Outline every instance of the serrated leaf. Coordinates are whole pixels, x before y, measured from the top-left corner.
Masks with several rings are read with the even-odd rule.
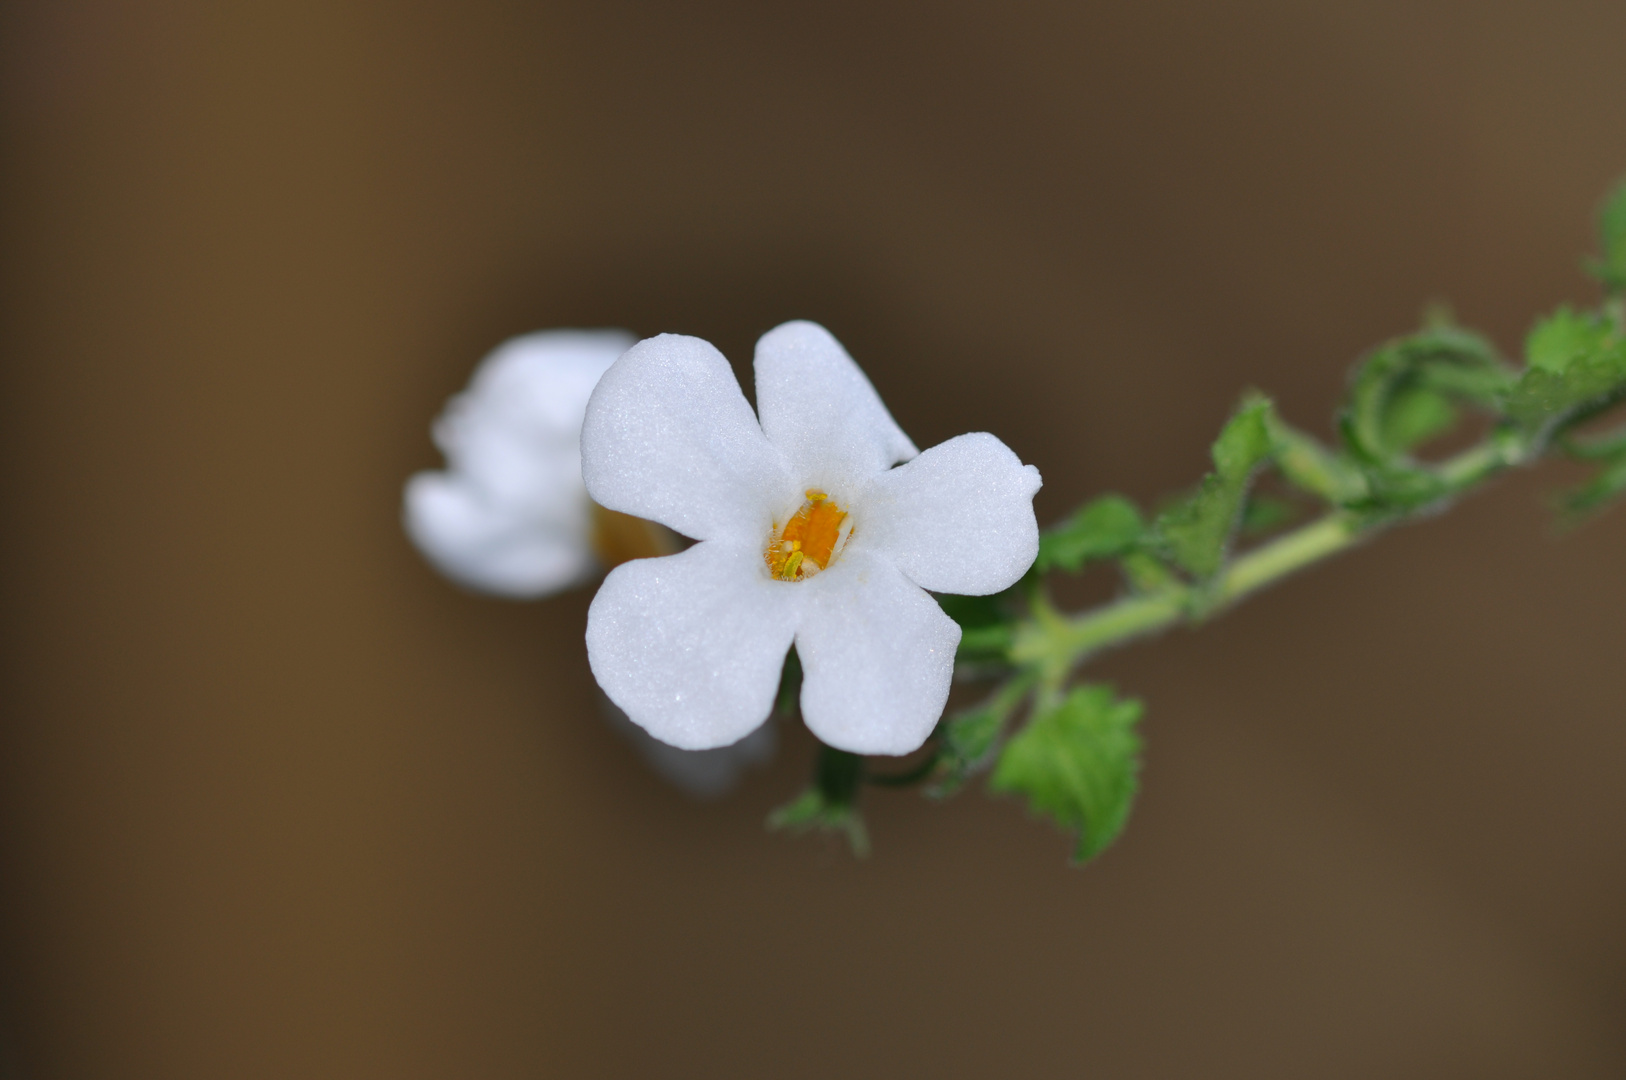
[[[1613,292],[1626,291],[1626,182],[1622,182],[1603,205],[1599,217],[1601,257],[1592,264],[1592,272]]]
[[[989,785],[996,790],[1026,796],[1031,809],[1051,818],[1064,828],[1079,833],[1074,859],[1084,863],[1104,850],[1121,833],[1137,790],[1141,742],[1135,730],[1144,709],[1139,701],[1117,699],[1111,686],[1099,685],[1076,688],[1059,706],[1038,716],[1005,746]]]
[[[1504,405],[1507,415],[1528,429],[1549,428],[1626,394],[1626,340],[1606,319],[1564,308],[1538,323],[1527,339],[1528,369],[1506,395]]]
[[[1417,463],[1410,455],[1414,448],[1451,425],[1462,405],[1497,412],[1503,396],[1516,380],[1488,340],[1452,325],[1433,325],[1411,336],[1387,343],[1367,356],[1356,369],[1348,397],[1339,417],[1339,429],[1348,452],[1366,476],[1367,496],[1346,504],[1384,513],[1417,509],[1449,493],[1449,486],[1431,469]]]
[[[1145,524],[1136,505],[1121,495],[1105,495],[1091,501],[1065,521],[1047,530],[1041,537],[1036,569],[1042,573],[1056,567],[1071,572],[1078,572],[1086,562],[1119,557],[1134,548],[1144,534]]]
[[[1511,418],[1532,429],[1562,421],[1587,410],[1590,405],[1609,399],[1626,380],[1613,362],[1603,359],[1575,364],[1561,376],[1538,370],[1529,371],[1507,398],[1506,412]]]
[[[1080,833],[1075,857],[1082,862],[1103,850],[1121,832],[1136,790],[1141,743],[1134,730],[1143,710],[1138,701],[1118,701],[1109,686],[1088,686],[1074,690],[1059,706],[1039,716],[1005,747],[990,785],[997,790],[1027,795],[1031,808],[1054,819],[1060,826]]]
[[[1454,326],[1436,326],[1386,344],[1368,355],[1357,368],[1339,424],[1347,445],[1361,462],[1404,471],[1406,454],[1421,442],[1448,427],[1455,418],[1457,401],[1491,406],[1514,380],[1488,340]]]
[[[1236,531],[1247,489],[1255,469],[1270,456],[1272,445],[1267,419],[1273,409],[1268,399],[1252,398],[1230,419],[1211,450],[1216,470],[1205,478],[1197,492],[1160,515],[1156,525],[1159,542],[1175,562],[1199,578],[1211,577],[1222,566],[1227,548]]]
[[[1557,375],[1563,374],[1571,367],[1599,350],[1609,334],[1609,328],[1594,317],[1573,310],[1566,306],[1536,323],[1526,338],[1526,360],[1529,368]]]

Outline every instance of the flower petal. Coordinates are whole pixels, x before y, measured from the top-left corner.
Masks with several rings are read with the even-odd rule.
[[[775,511],[800,499],[779,453],[764,436],[726,360],[712,345],[698,338],[668,334],[644,340],[625,353],[601,379],[589,402],[581,440],[583,478],[593,499],[608,508],[659,522],[682,534],[700,540],[724,538],[764,543]]]
[[[589,543],[588,504],[585,492],[574,482],[565,489],[568,497],[553,507],[515,507],[492,497],[491,493],[457,472],[424,472],[410,478],[404,491],[404,528],[421,552],[446,576],[470,588],[517,598],[536,598],[577,584],[591,575],[597,564]]]
[[[877,552],[892,560],[915,584],[932,591],[971,595],[995,594],[1015,583],[1036,559],[1039,532],[1031,501],[1042,484],[1037,468],[1024,464],[996,437],[987,433],[970,433],[932,447],[913,460],[875,478],[855,505],[852,547]]]
[[[960,629],[928,594],[909,580],[885,558],[849,549],[839,562],[813,580],[794,587],[806,589],[811,596],[795,640],[804,674],[801,704],[805,723],[825,744],[855,753],[901,755],[917,749],[932,731],[947,701]]]
[[[508,340],[482,360],[466,389],[452,398],[434,424],[434,438],[448,459],[446,471],[420,473],[407,482],[403,509],[406,531],[424,554],[446,575],[469,587],[513,597],[537,597],[578,583],[593,572],[595,561],[589,545],[590,506],[580,473],[580,429],[588,398],[601,375],[635,340],[620,330],[543,331]]]
[[[593,388],[610,365],[636,341],[631,334],[620,330],[556,330],[529,334],[505,341],[482,360],[465,391],[453,397],[434,425],[434,434],[452,469],[478,478],[483,486],[514,499],[527,497],[539,481],[552,485],[557,473],[579,479],[579,443],[582,420]]]
[[[919,451],[895,422],[866,376],[834,337],[823,327],[806,320],[785,323],[764,335],[757,343],[754,362],[758,411],[765,436],[784,453],[802,485],[843,494],[857,490],[876,473],[915,456]]]
[[[761,725],[770,713],[788,651],[805,601],[800,585],[772,581],[765,572],[760,549],[754,544],[704,541],[677,555],[627,562],[610,573],[589,608],[586,640],[592,672],[609,697],[637,724],[662,741],[682,749],[695,750],[731,745]]]

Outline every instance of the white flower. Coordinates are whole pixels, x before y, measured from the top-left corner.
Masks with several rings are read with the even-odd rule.
[[[509,597],[540,597],[590,580],[607,562],[674,549],[663,529],[593,506],[580,475],[580,433],[589,396],[602,374],[636,339],[621,330],[554,330],[513,338],[484,358],[465,391],[450,400],[432,432],[447,461],[446,471],[417,473],[407,483],[403,507],[406,530],[424,555],[450,578],[473,588]],[[777,742],[771,725],[733,746],[709,751],[682,751],[656,741],[606,702],[611,725],[631,739],[650,767],[676,786],[697,797],[715,797],[732,788],[745,768],[771,759]]]
[[[434,440],[448,459],[446,471],[418,473],[407,482],[404,506],[405,528],[417,546],[445,575],[467,586],[510,597],[539,597],[582,583],[598,572],[592,507],[580,477],[580,431],[588,399],[602,374],[636,339],[621,330],[557,330],[517,337],[496,348],[479,366],[467,390],[451,399],[433,427]]]
[[[583,475],[592,498],[606,507],[660,522],[699,542],[680,554],[625,563],[609,574],[590,607],[587,634],[589,661],[602,688],[631,718],[662,741],[688,750],[729,745],[757,728],[769,714],[787,651],[794,642],[805,673],[800,703],[806,724],[828,745],[858,753],[904,755],[923,744],[946,702],[960,630],[925,590],[988,595],[1012,585],[1035,559],[1039,537],[1031,503],[1040,476],[990,433],[965,434],[919,454],[840,343],[817,324],[793,321],[761,337],[755,357],[758,414],[754,416],[722,354],[701,339],[668,334],[640,342],[609,368],[589,402],[582,438]]]

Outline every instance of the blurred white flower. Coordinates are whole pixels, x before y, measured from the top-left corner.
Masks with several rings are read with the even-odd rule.
[[[925,590],[988,595],[1014,584],[1034,560],[1039,538],[1032,503],[1041,477],[991,434],[966,434],[920,453],[896,424],[867,379],[837,341],[818,324],[793,321],[762,336],[755,351],[757,414],[753,415],[723,355],[701,339],[668,334],[640,342],[615,362],[591,396],[582,435],[583,473],[589,492],[601,505],[659,522],[699,542],[680,554],[626,563],[611,572],[591,604],[587,634],[589,659],[601,687],[633,720],[662,741],[690,750],[726,746],[746,737],[769,717],[787,650],[795,644],[804,673],[800,704],[806,725],[826,744],[856,753],[905,754],[921,746],[946,704],[960,630]]]
[[[727,794],[736,787],[745,769],[770,762],[777,752],[778,736],[775,724],[765,723],[740,741],[724,747],[696,750],[681,749],[658,740],[630,720],[624,712],[606,699],[604,703],[605,712],[614,728],[633,743],[648,766],[673,786],[698,799],[712,799]]]
[[[447,470],[415,474],[405,486],[405,529],[423,554],[447,576],[468,587],[510,597],[539,597],[582,583],[599,571],[593,509],[580,476],[580,432],[587,401],[602,374],[635,340],[621,330],[555,330],[513,338],[485,357],[465,391],[453,397],[433,426],[433,438],[447,459]]]
[[[580,436],[587,400],[602,374],[636,339],[622,330],[554,330],[517,337],[499,346],[480,363],[466,390],[451,399],[433,427],[433,438],[448,460],[445,471],[423,472],[409,478],[404,495],[404,527],[418,548],[443,574],[468,587],[513,598],[538,598],[589,581],[604,569],[627,559],[670,553],[678,548],[677,538],[653,523],[602,509],[591,502],[581,477]],[[705,798],[732,789],[744,767],[772,757],[776,733],[766,725],[757,737],[727,749],[685,752],[657,742],[611,706],[613,726],[630,737],[651,767],[679,788]]]

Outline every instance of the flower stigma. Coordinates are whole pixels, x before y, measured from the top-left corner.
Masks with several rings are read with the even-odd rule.
[[[771,576],[777,580],[793,582],[804,580],[827,568],[845,544],[852,530],[851,518],[824,492],[810,489],[805,492],[806,500],[780,531],[776,526],[764,555]]]

